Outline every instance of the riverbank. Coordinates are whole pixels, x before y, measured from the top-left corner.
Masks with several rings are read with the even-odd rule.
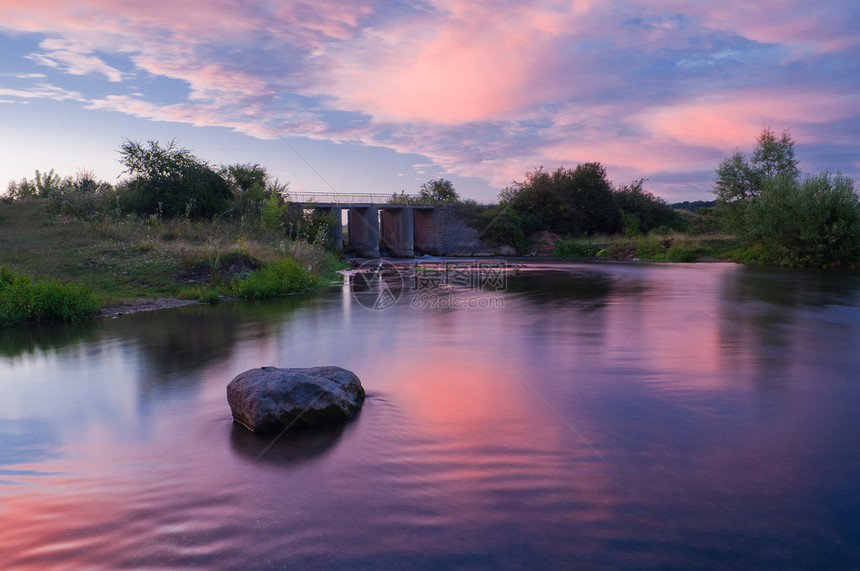
[[[205,305],[203,302],[195,300],[183,300],[176,298],[134,298],[125,300],[122,304],[102,308],[97,315],[99,317],[116,317],[131,314],[194,305]]]
[[[101,309],[98,315],[109,316],[200,303],[214,303],[226,297],[262,297],[305,290],[326,282],[341,265],[337,257],[317,244],[285,240],[281,234],[250,225],[232,222],[130,217],[84,220],[48,214],[43,200],[0,201],[0,265],[38,281],[82,284],[94,295]]]

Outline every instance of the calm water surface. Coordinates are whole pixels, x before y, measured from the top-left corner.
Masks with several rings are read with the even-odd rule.
[[[505,292],[464,292],[459,296],[494,298],[492,309],[414,309],[407,298],[384,312],[359,307],[345,286],[314,297],[130,315],[79,326],[0,332],[0,567],[417,568],[725,567],[857,568],[860,554],[860,277],[753,269],[730,265],[544,264],[510,277]],[[362,412],[347,426],[286,435],[273,444],[232,424],[224,387],[238,372],[263,365],[298,367],[330,364],[357,372],[370,395]]]

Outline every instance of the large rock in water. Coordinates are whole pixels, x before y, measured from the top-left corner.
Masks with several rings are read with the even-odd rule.
[[[333,366],[308,368],[287,368],[265,367],[249,370],[239,374],[227,385],[227,396],[234,420],[255,432],[274,432],[288,428],[331,424],[345,421],[356,413],[362,406],[365,399],[365,392],[358,377],[349,370]]]

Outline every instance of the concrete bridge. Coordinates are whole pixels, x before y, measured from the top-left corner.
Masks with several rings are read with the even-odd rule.
[[[393,195],[365,193],[348,194],[299,192],[289,194],[287,200],[296,207],[329,215],[341,222],[343,210],[347,210],[348,249],[360,257],[379,258],[381,249],[393,257],[413,257],[417,251],[422,254],[444,255],[464,246],[462,236],[464,228],[458,228],[451,207],[446,205],[388,204]],[[343,224],[335,224],[331,236],[337,249],[343,249]],[[480,245],[476,233],[473,239],[467,241]],[[418,196],[404,195],[408,199],[417,200]]]

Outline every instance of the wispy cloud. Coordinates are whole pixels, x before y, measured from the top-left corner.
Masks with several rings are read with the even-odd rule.
[[[75,91],[67,90],[44,82],[40,82],[34,86],[23,88],[7,88],[0,86],[0,96],[12,97],[14,101],[40,99],[44,99],[58,101],[65,101],[72,100],[83,101],[84,99],[81,93]]]
[[[27,58],[38,64],[59,69],[73,75],[85,75],[91,73],[104,74],[111,82],[121,82],[124,75],[117,69],[108,65],[100,58],[92,54],[91,50],[72,41],[60,39],[47,39],[40,43],[41,52],[28,55]]]

